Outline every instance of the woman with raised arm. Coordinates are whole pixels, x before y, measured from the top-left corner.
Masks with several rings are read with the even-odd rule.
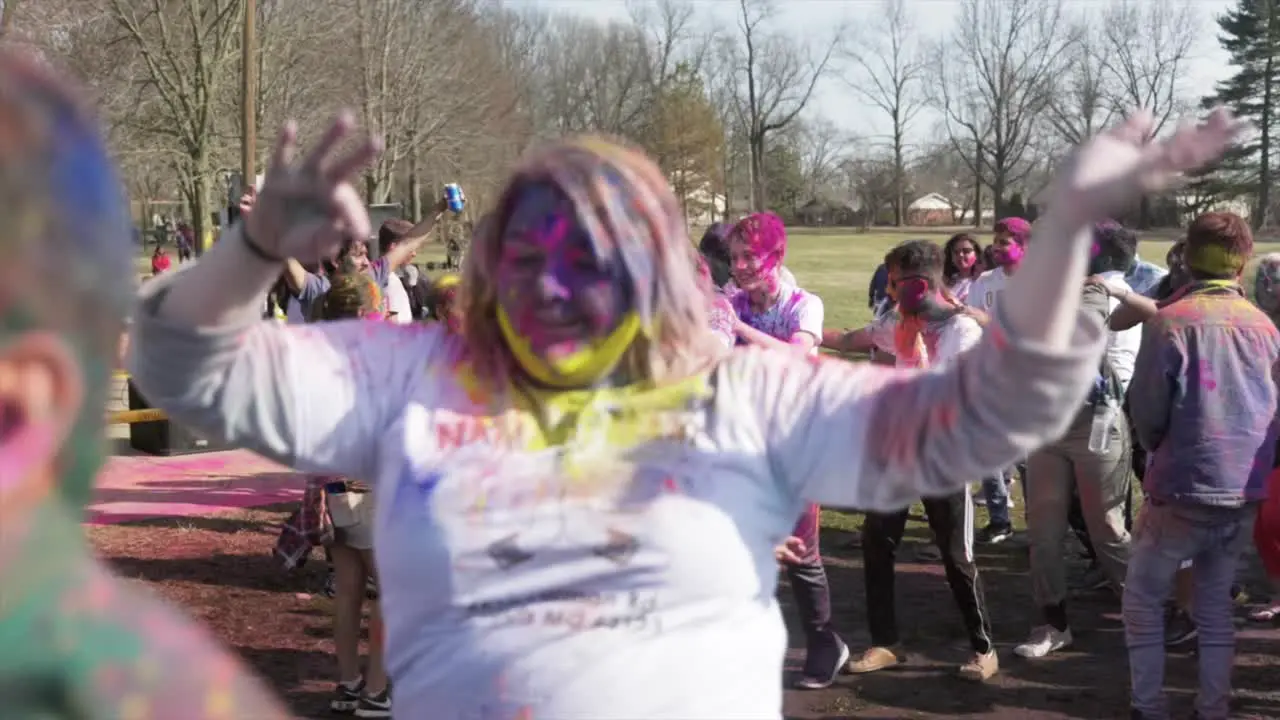
[[[1147,145],[1151,116],[1139,115],[1085,145],[1064,165],[1036,241],[979,344],[944,369],[927,372],[853,364],[760,348],[728,349],[712,334],[682,211],[659,167],[638,153],[592,137],[542,147],[518,167],[500,197],[492,225],[473,242],[462,285],[463,329],[352,322],[294,326],[260,322],[256,311],[286,256],[306,263],[334,253],[348,236],[365,237],[370,222],[350,180],[378,151],[373,139],[339,155],[353,122],[344,114],[306,159],[295,162],[292,126],[279,140],[256,208],[190,270],[151,282],[134,319],[132,370],[146,397],[178,419],[302,469],[376,479],[375,542],[397,712],[406,717],[779,718],[786,632],[776,599],[776,550],[808,502],[878,510],[900,509],[917,498],[957,492],[971,478],[1006,466],[1062,432],[1089,389],[1106,339],[1100,327],[1077,313],[1093,221],[1219,156],[1238,131],[1229,114],[1217,110],[1206,123]]]

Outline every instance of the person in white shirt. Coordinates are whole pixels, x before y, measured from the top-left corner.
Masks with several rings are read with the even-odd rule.
[[[898,367],[925,368],[946,366],[980,342],[983,328],[945,293],[943,249],[929,240],[912,240],[900,244],[885,256],[890,285],[898,299],[898,309],[859,333],[897,358]],[[967,486],[951,494],[923,499],[924,510],[945,569],[946,578],[969,635],[973,656],[959,668],[961,677],[974,680],[986,680],[998,672],[999,664],[992,639],[990,622],[973,551],[974,512]],[[871,673],[901,663],[895,648],[899,643],[894,586],[894,560],[906,526],[908,511],[904,509],[888,513],[868,512],[862,528],[861,548],[863,553],[868,626],[872,644],[850,667],[851,673]],[[829,338],[823,344],[836,346],[856,341],[855,337]]]
[[[1009,280],[1021,265],[1031,233],[1031,225],[1025,219],[1013,217],[996,221],[991,251],[996,267],[983,273],[969,286],[965,303],[985,317],[996,310],[1000,298]],[[982,479],[982,499],[988,510],[988,525],[980,531],[978,538],[981,542],[993,544],[1000,543],[1012,537],[1013,528],[1010,513],[1012,501],[1009,491],[1017,465]]]
[[[367,478],[379,493],[374,536],[396,713],[404,718],[527,717],[563,720],[781,718],[786,631],[776,598],[778,549],[809,502],[887,512],[962,490],[966,480],[1004,467],[1061,433],[1091,386],[1106,341],[1098,321],[1078,313],[1092,221],[1172,182],[1179,171],[1217,159],[1239,130],[1224,110],[1202,125],[1150,143],[1151,114],[1140,114],[1086,144],[1062,163],[1043,218],[1044,241],[1031,250],[978,344],[948,364],[924,372],[829,360],[799,350],[728,349],[711,333],[683,212],[660,167],[640,154],[597,138],[565,139],[539,149],[518,166],[496,204],[502,216],[472,245],[461,290],[465,313],[461,331],[356,321],[297,326],[260,321],[258,308],[287,255],[309,263],[370,232],[367,212],[350,180],[378,153],[377,140],[348,144],[354,116],[345,113],[308,156],[296,163],[292,129],[281,134],[256,209],[188,270],[151,280],[134,314],[131,371],[143,394],[175,419],[301,470]],[[35,409],[15,417],[50,417]]]
[[[781,270],[787,244],[786,232],[782,220],[772,213],[759,213],[742,218],[727,235],[731,272],[738,288],[729,299],[736,318],[736,333],[742,341],[766,348],[794,349],[815,356],[823,330],[824,308],[821,298],[797,287],[782,276]],[[803,552],[788,558],[785,567],[806,637],[806,659],[796,686],[803,689],[821,689],[831,685],[849,658],[848,647],[832,628],[830,590],[819,547],[820,506],[809,502],[789,538],[804,548]]]
[[[965,303],[973,283],[984,272],[982,260],[983,249],[973,236],[967,233],[960,233],[952,236],[945,245],[943,250],[945,263],[943,271],[944,284],[953,298]]]
[[[1108,294],[1109,314],[1115,311],[1121,304],[1119,297],[1129,291],[1140,292],[1131,288],[1125,280],[1127,270],[1133,265],[1138,241],[1136,234],[1113,221],[1096,224],[1093,233],[1094,245],[1089,282],[1103,284]],[[1142,340],[1142,327],[1134,327],[1120,331],[1111,331],[1107,349],[1107,357],[1120,380],[1122,389],[1126,390],[1133,375],[1136,356]]]
[[[389,267],[378,279],[384,283],[382,290],[385,295],[386,310],[390,321],[396,324],[409,324],[415,320],[409,298],[398,272],[401,267],[412,260],[411,254],[397,264]],[[413,245],[415,250],[421,243],[420,237],[424,239],[430,233],[416,233],[413,224],[403,220],[386,220],[380,228],[377,235],[379,257],[387,257],[393,248],[405,243],[408,238],[415,238],[408,243]]]

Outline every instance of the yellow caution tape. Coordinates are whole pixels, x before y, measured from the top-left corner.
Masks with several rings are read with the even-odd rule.
[[[129,425],[150,422],[165,421],[169,419],[167,415],[163,410],[153,409],[146,409],[144,410],[132,410],[120,411],[108,414],[106,423],[110,425],[125,424]]]

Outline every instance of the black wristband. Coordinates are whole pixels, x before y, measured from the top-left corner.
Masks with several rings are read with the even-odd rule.
[[[248,232],[246,227],[242,223],[240,227],[242,240],[244,245],[252,255],[269,264],[283,264],[286,259],[274,255],[268,252],[252,239]]]

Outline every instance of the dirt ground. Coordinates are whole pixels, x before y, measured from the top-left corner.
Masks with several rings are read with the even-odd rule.
[[[973,718],[1015,720],[1075,718],[1090,720],[1127,717],[1127,673],[1118,600],[1106,593],[1083,594],[1072,601],[1070,610],[1076,642],[1071,650],[1037,662],[1020,661],[1012,653],[1012,646],[1023,639],[1032,619],[1025,547],[1017,541],[978,550],[1003,671],[987,684],[971,684],[955,677],[954,669],[968,654],[962,629],[938,564],[917,557],[928,532],[913,524],[898,567],[899,618],[908,662],[904,667],[869,676],[841,678],[836,687],[821,692],[786,692],[786,717],[836,719]],[[88,528],[92,542],[121,575],[148,586],[206,624],[283,695],[300,717],[325,717],[334,669],[327,600],[314,594],[322,582],[322,558],[317,554],[303,571],[286,576],[269,553],[276,539],[275,525],[288,515],[284,507],[242,511],[222,517],[166,519]],[[1280,718],[1280,629],[1241,625],[1235,680],[1238,718]],[[829,561],[837,626],[856,653],[867,645],[860,556],[847,532],[827,530],[822,538]],[[1175,707],[1190,712],[1196,670],[1193,653],[1171,654],[1168,683]],[[803,654],[793,625],[793,647],[788,656],[788,672],[797,671]],[[1255,598],[1263,592],[1260,576],[1251,569],[1248,579]],[[788,588],[779,591],[789,622],[794,622]]]

